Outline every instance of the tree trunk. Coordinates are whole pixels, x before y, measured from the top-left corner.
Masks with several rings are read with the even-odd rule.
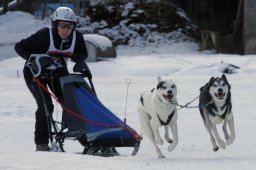
[[[46,0],[43,0],[43,6],[42,19],[44,19],[46,14]]]

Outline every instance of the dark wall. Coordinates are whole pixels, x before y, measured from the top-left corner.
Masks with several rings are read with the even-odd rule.
[[[234,21],[236,18],[236,16],[239,0],[172,0],[173,2],[177,4],[186,11],[189,17],[194,24],[198,26],[202,29],[217,31],[222,35],[232,34],[234,25]]]
[[[34,10],[34,1],[32,0],[23,0],[22,3],[19,4],[16,8],[16,10],[19,10],[31,13],[32,14]]]
[[[245,0],[244,5],[245,6],[244,9],[244,49],[245,47],[244,52],[246,54],[256,54],[256,22],[255,18],[256,14],[256,1],[254,0]]]

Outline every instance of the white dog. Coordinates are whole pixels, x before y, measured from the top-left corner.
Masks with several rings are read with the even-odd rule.
[[[158,83],[157,88],[150,91],[146,91],[141,94],[140,100],[138,105],[139,119],[141,124],[141,128],[146,136],[148,137],[153,144],[160,159],[165,157],[161,152],[157,144],[162,145],[163,141],[159,133],[159,127],[164,126],[165,132],[165,138],[168,143],[170,143],[168,150],[169,152],[173,151],[178,143],[177,117],[177,110],[176,106],[177,102],[176,95],[177,97],[177,88],[173,81],[169,80],[162,80],[158,76]],[[170,138],[168,130],[169,125],[173,135],[173,139]]]

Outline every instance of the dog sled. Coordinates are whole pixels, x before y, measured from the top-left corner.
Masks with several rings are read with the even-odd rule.
[[[134,157],[139,149],[141,137],[128,125],[120,119],[101,103],[96,94],[92,81],[89,79],[86,81],[82,74],[71,74],[63,76],[58,75],[54,75],[54,64],[47,61],[51,59],[48,55],[35,55],[30,57],[27,65],[29,66],[34,76],[34,79],[38,84],[42,92],[45,91],[55,99],[61,106],[63,110],[62,117],[62,121],[59,122],[53,119],[51,114],[47,113],[48,121],[50,141],[52,146],[50,150],[65,152],[63,145],[66,139],[73,139],[78,141],[84,147],[83,154],[103,156],[116,156],[120,154],[116,151],[116,147],[134,147],[132,154]],[[57,77],[59,80],[63,97],[62,102],[53,94],[47,90],[37,78],[40,74],[44,78],[48,78],[52,79]],[[47,74],[43,73],[43,69],[48,69]]]

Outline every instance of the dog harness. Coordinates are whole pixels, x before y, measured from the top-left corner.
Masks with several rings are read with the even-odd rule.
[[[213,111],[213,109],[211,109],[211,112],[208,112],[213,116],[217,116],[223,119],[225,119],[230,112],[232,107],[233,106],[229,103],[226,108],[225,112],[221,115],[215,114]]]
[[[161,125],[164,126],[168,125],[172,119],[175,111],[175,109],[168,117],[167,121],[165,122],[161,120],[158,114],[157,115]]]

